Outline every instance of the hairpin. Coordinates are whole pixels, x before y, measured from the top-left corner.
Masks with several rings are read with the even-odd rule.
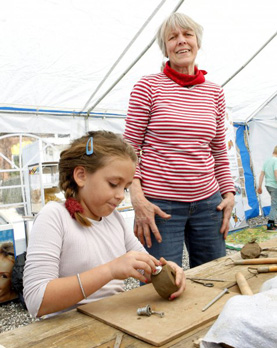
[[[93,137],[90,137],[87,142],[86,147],[86,155],[88,155],[88,156],[92,154],[93,154]]]

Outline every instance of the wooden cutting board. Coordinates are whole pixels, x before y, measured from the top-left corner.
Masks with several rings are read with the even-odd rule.
[[[186,289],[182,296],[172,301],[168,301],[161,298],[155,290],[152,283],[144,286],[84,305],[78,307],[79,311],[127,333],[146,342],[156,346],[160,346],[199,326],[217,318],[221,310],[228,299],[237,294],[233,293],[226,294],[208,309],[202,313],[203,307],[222,291],[221,289],[205,287],[199,284],[188,284]],[[150,317],[137,315],[137,309],[145,306],[149,304],[153,310],[165,312],[163,319],[153,313]]]

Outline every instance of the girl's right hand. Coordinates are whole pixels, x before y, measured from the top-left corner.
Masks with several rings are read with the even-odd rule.
[[[154,257],[144,252],[131,251],[115,259],[107,264],[110,270],[112,279],[118,279],[123,280],[132,277],[141,281],[147,283],[151,273],[155,271],[157,266],[161,265],[161,262]],[[146,275],[142,274],[144,270]]]

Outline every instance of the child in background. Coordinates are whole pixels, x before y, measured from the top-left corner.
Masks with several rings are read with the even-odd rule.
[[[12,272],[15,260],[14,253],[14,248],[12,243],[8,242],[1,245],[0,246],[0,303],[1,303],[13,300],[13,299],[17,298],[17,294],[16,293],[12,288],[12,281],[11,283]]]
[[[61,153],[59,164],[59,186],[65,193],[66,203],[50,202],[36,216],[29,242],[23,280],[25,303],[30,313],[34,316],[40,316],[72,308],[82,303],[100,299],[123,291],[124,279],[133,277],[143,282],[150,282],[151,274],[157,266],[167,262],[163,259],[159,260],[148,254],[142,245],[131,231],[127,229],[124,220],[116,208],[124,198],[124,191],[131,185],[137,162],[137,158],[132,146],[126,143],[121,136],[105,131],[88,132],[88,134],[74,141],[69,148]],[[176,272],[176,280],[179,290],[170,296],[171,300],[180,295],[185,289],[185,278],[183,270],[173,262],[167,261]]]

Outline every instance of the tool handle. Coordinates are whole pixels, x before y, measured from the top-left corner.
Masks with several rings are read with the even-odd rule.
[[[262,273],[273,272],[277,272],[277,266],[265,266],[261,267],[258,267],[257,269],[258,273]]]
[[[241,272],[237,272],[236,275],[235,275],[238,286],[242,295],[253,295],[253,293],[246,279],[242,273]]]
[[[234,261],[234,264],[237,265],[243,265],[260,264],[271,264],[276,263],[277,265],[277,258],[263,258],[259,259],[250,259],[238,260]]]

